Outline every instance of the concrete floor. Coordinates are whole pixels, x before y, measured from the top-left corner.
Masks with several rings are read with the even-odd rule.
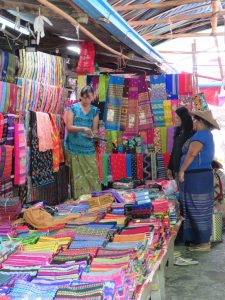
[[[187,250],[185,246],[175,246],[175,251],[179,251],[182,253],[182,257],[189,257],[195,260],[199,260],[199,265],[182,267],[180,266],[174,266],[173,272],[170,272],[170,274],[166,273],[166,300],[225,300],[225,235],[224,238],[224,242],[214,245],[211,252],[205,253],[192,253]]]

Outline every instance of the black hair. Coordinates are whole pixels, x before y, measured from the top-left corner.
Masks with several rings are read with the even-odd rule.
[[[176,110],[176,114],[180,117],[181,121],[181,126],[177,127],[176,132],[175,130],[175,135],[174,137],[178,136],[182,131],[183,134],[187,139],[193,135],[193,121],[191,117],[187,108],[185,107],[180,107]]]
[[[200,117],[195,115],[194,118],[195,120],[200,121],[210,130],[213,130],[214,128],[214,126],[212,124]]]
[[[91,93],[94,94],[94,91],[92,87],[88,85],[84,87],[81,89],[80,95],[81,97],[86,96]]]
[[[215,160],[213,160],[211,166],[212,164],[212,168],[215,169],[223,169],[223,165],[219,162]]]

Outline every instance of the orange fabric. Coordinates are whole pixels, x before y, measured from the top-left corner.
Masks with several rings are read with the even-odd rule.
[[[24,218],[25,222],[31,225],[35,228],[40,229],[50,228],[58,225],[65,224],[74,220],[81,216],[79,215],[81,214],[71,214],[65,217],[55,219],[48,213],[43,209],[38,207],[32,207],[25,210],[23,218]]]
[[[52,134],[53,147],[52,151],[53,159],[53,171],[58,173],[60,164],[64,162],[64,156],[60,139],[60,135],[56,124],[55,117],[54,115],[51,115]]]
[[[146,234],[134,234],[130,235],[117,235],[115,236],[113,241],[116,242],[135,242],[139,241],[144,243],[146,239]]]

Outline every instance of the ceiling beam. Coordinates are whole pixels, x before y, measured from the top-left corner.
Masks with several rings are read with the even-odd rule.
[[[158,51],[162,54],[170,54],[179,55],[183,54],[188,55],[192,55],[192,51],[167,51],[161,50],[163,51]],[[207,50],[196,51],[196,54],[214,53],[218,53],[219,52],[217,51],[213,50],[209,50],[205,49]],[[222,53],[225,53],[225,51],[223,50],[218,51]]]
[[[168,17],[170,18],[155,19],[143,20],[137,21],[133,21],[127,22],[132,26],[146,26],[158,24],[175,22],[184,20],[201,19],[211,18],[213,15],[212,11],[207,13],[195,14],[176,16],[177,15]],[[215,14],[219,17],[219,16],[223,16],[225,15],[225,11],[220,11]]]
[[[192,33],[174,34],[170,34],[158,35],[152,36],[146,35],[148,36],[142,36],[144,39],[149,40],[172,39],[178,38],[195,37],[208,37],[213,36],[211,37],[218,36],[225,36],[225,34],[224,32],[220,32],[215,34],[209,33],[199,33],[195,32],[197,33]]]
[[[200,3],[206,2],[208,1],[200,0],[178,0],[174,1],[169,1],[158,3],[149,3],[133,5],[128,5],[114,6],[114,9],[118,11],[136,10],[141,9],[147,9],[145,10],[151,9],[167,7],[175,7],[181,5],[187,4]]]

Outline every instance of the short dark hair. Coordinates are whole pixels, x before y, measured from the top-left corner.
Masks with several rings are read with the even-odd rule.
[[[179,107],[176,111],[176,114],[180,117],[181,121],[181,126],[176,129],[175,133],[175,137],[178,136],[183,130],[183,135],[188,139],[189,137],[193,135],[193,122],[191,117],[187,108],[182,106],[183,107]]]
[[[92,87],[88,85],[84,87],[81,89],[80,95],[81,97],[86,96],[91,93],[94,94],[94,91]]]
[[[195,115],[194,118],[194,119],[198,121],[202,121],[202,122],[209,130],[213,130],[214,128],[214,126],[212,124],[200,117]]]

